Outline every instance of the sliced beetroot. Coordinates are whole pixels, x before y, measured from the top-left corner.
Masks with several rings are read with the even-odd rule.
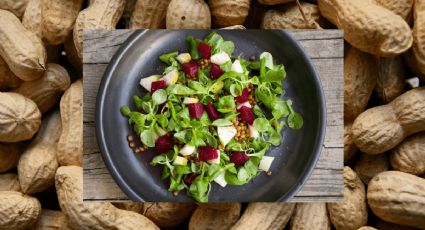
[[[246,106],[242,106],[239,110],[240,114],[239,115],[241,119],[245,122],[250,125],[252,125],[254,121],[254,114],[252,108],[250,108]]]
[[[193,181],[197,178],[198,174],[192,173],[190,174],[188,174],[184,179],[184,183],[187,185],[191,185]]]
[[[204,59],[210,59],[211,55],[211,52],[212,48],[209,44],[202,42],[198,45],[198,50],[201,55]]]
[[[169,151],[173,148],[174,142],[171,136],[165,135],[163,135],[158,138],[155,143],[155,150],[154,148],[155,153],[160,154],[160,153],[164,153]]]
[[[249,92],[247,88],[244,88],[242,91],[241,95],[236,97],[235,100],[239,103],[243,103],[249,100]]]
[[[212,160],[218,158],[218,151],[215,149],[209,146],[200,146],[202,147],[198,147],[198,156],[199,160],[204,161]]]
[[[208,115],[211,120],[215,120],[220,118],[220,114],[217,110],[212,102],[209,102],[207,106],[206,105],[206,110]]]
[[[156,90],[161,89],[162,89],[166,88],[166,84],[165,80],[157,80],[159,81],[155,81],[151,83],[151,94],[153,94]]]
[[[220,76],[224,74],[224,72],[220,67],[219,65],[213,63],[211,64],[211,68],[210,75],[211,79],[216,79],[220,77]]]
[[[200,103],[190,103],[192,104],[188,104],[189,114],[192,118],[196,119],[200,118],[205,110],[204,105]]]
[[[192,60],[188,63],[184,64],[182,64],[182,66],[184,73],[192,77],[195,77],[197,75],[198,71],[198,69],[199,67],[197,62]]]
[[[249,160],[249,156],[243,151],[233,151],[230,157],[230,162],[234,163],[237,166],[241,166],[245,164],[245,162]]]

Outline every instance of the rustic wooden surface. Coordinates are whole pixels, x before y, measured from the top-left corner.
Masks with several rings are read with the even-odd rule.
[[[319,160],[311,176],[302,189],[292,201],[297,202],[326,202],[341,201],[343,197],[342,188],[343,182],[342,178],[343,158],[343,32],[338,30],[302,30],[298,31],[291,31],[292,35],[298,40],[314,63],[320,76],[325,94],[327,106],[327,130],[322,152]],[[110,60],[122,43],[132,34],[132,30],[86,30],[84,37],[84,129],[84,193],[83,197],[85,201],[124,201],[129,200],[112,178],[104,164],[95,138],[94,121],[95,101],[101,78]]]

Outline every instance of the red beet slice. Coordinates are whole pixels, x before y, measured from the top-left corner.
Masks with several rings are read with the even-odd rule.
[[[204,161],[212,160],[218,158],[218,154],[217,150],[209,146],[200,146],[202,147],[198,147],[198,156],[199,160]]]
[[[202,42],[198,45],[198,50],[201,55],[204,59],[210,59],[211,55],[211,52],[212,48],[209,44]]]
[[[245,162],[249,160],[249,157],[245,152],[241,151],[233,151],[230,157],[230,162],[234,163],[237,166],[241,166],[245,164]]]
[[[190,103],[192,104],[188,104],[189,114],[192,118],[196,119],[200,118],[205,110],[204,105],[200,103]]]
[[[162,89],[166,88],[166,84],[165,80],[157,80],[159,81],[155,81],[151,83],[151,94],[153,94],[156,90],[161,89]]]
[[[212,102],[209,102],[207,106],[206,105],[206,110],[208,115],[211,120],[215,120],[220,118],[220,114],[217,110]]]
[[[242,90],[242,94],[239,96],[234,99],[239,103],[243,103],[249,100],[249,92],[247,88],[245,88]]]
[[[198,66],[197,62],[192,60],[192,61],[188,62],[190,63],[182,64],[183,71],[186,72],[184,73],[192,77],[196,76],[198,71],[199,66]]]
[[[220,77],[220,76],[224,74],[224,72],[220,67],[219,65],[213,63],[211,64],[211,68],[210,75],[211,79],[216,79]]]
[[[174,142],[171,136],[165,135],[163,135],[158,138],[155,143],[155,150],[154,148],[155,153],[160,154],[160,153],[164,153],[169,151],[173,148]]]
[[[254,121],[254,114],[252,110],[253,109],[246,106],[242,106],[239,110],[240,114],[239,115],[242,120],[250,125],[252,125]]]
[[[190,174],[188,174],[184,179],[184,183],[187,185],[191,185],[193,181],[197,178],[198,174],[192,173]]]

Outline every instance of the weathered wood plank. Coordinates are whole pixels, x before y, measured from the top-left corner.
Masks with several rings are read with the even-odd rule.
[[[124,41],[132,34],[132,30],[116,30],[116,32],[105,30],[98,30],[94,31],[90,30],[86,30],[84,44],[84,58],[83,62],[87,64],[93,64],[108,63]],[[294,30],[290,32],[300,43],[312,59],[338,58],[342,58],[343,54],[340,48],[343,41],[341,40],[342,32],[338,30],[326,30],[326,32],[320,31],[311,32],[305,31]]]
[[[297,202],[335,202],[343,199],[342,188],[343,181],[342,177],[343,157],[343,77],[343,32],[338,30],[326,30],[300,31],[290,31],[312,59],[316,69],[320,76],[327,103],[327,130],[323,149],[319,160],[311,176],[304,186],[292,201]],[[94,115],[96,98],[99,85],[104,72],[110,59],[123,42],[131,35],[132,31],[126,30],[110,31],[99,30],[85,33],[84,54],[84,174],[84,201],[124,201],[128,199],[114,181],[106,168],[99,151],[95,135],[94,124]]]

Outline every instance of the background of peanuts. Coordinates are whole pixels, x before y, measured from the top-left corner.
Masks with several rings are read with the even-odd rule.
[[[423,85],[425,48],[425,0],[376,1],[372,0],[326,0],[294,2],[290,0],[238,0],[232,1],[204,0],[97,0],[88,2],[81,0],[5,0],[0,4],[0,55],[6,64],[0,65],[0,87],[3,92],[15,91],[29,99],[9,93],[0,93],[0,141],[0,165],[4,166],[0,178],[0,221],[0,229],[156,229],[161,228],[192,229],[355,229],[368,225],[380,229],[404,229],[425,228],[425,178],[425,146],[425,94]],[[274,203],[202,205],[159,203],[131,204],[86,204],[79,201],[82,193],[82,116],[79,123],[82,108],[81,69],[82,29],[147,28],[218,28],[231,26],[241,29],[241,23],[247,28],[315,29],[339,28],[345,30],[346,49],[344,81],[345,109],[344,115],[346,124],[344,181],[345,185],[345,201],[337,204],[278,204]],[[383,122],[376,118],[376,113],[380,118],[395,114]],[[23,115],[24,123],[14,122]],[[46,63],[58,63],[60,66],[47,66]],[[378,137],[369,134],[377,129]],[[40,129],[40,113],[44,113]],[[32,107],[29,113],[21,108]],[[378,131],[390,127],[383,134]],[[60,109],[61,122],[57,121]],[[57,132],[62,125],[62,133]],[[12,12],[16,17],[5,12]]]

